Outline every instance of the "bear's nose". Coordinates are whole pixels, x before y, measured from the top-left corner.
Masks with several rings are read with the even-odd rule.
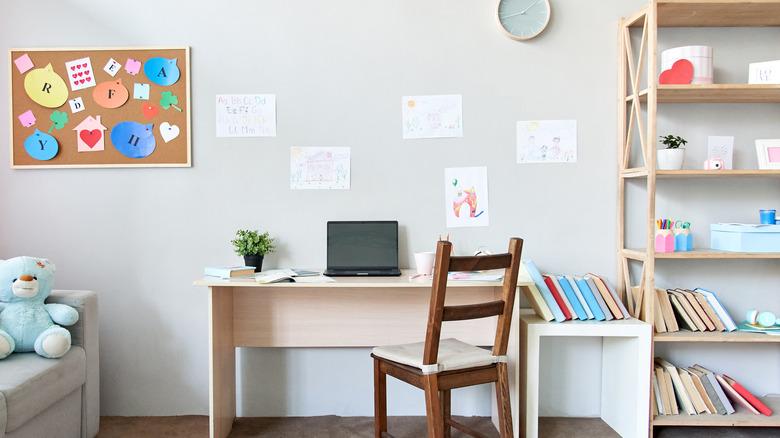
[[[29,275],[24,275],[18,278],[21,280],[24,281],[31,281],[35,278],[33,276]]]

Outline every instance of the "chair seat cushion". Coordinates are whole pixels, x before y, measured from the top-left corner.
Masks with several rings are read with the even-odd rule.
[[[493,355],[491,351],[451,338],[440,340],[437,364],[424,366],[422,362],[424,350],[424,342],[408,344],[374,347],[372,352],[375,356],[414,367],[420,369],[424,375],[440,372],[488,365],[498,362],[499,358]]]
[[[57,359],[48,359],[40,356],[33,352],[12,354],[0,361],[0,392],[4,396],[7,419],[6,432],[10,432],[22,425],[53,404],[84,384],[86,380],[86,356],[83,348],[75,345],[62,357]]]

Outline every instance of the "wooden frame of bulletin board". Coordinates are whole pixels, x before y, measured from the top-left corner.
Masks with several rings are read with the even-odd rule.
[[[10,162],[12,168],[163,167],[191,167],[189,46],[178,47],[108,48],[42,48],[9,50],[11,125]]]

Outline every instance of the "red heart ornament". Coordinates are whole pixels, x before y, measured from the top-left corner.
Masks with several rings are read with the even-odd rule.
[[[73,76],[72,77],[75,79],[77,76],[77,74],[75,73],[71,75]]]
[[[81,85],[82,84],[86,81],[83,79],[82,79],[78,81]]]
[[[75,66],[71,66],[71,70],[74,71],[75,71]]]
[[[145,118],[150,119],[157,115],[159,111],[159,109],[157,106],[147,103],[142,106],[142,112]]]
[[[79,135],[81,139],[85,144],[91,148],[93,148],[98,142],[101,139],[102,135],[101,131],[99,129],[89,130],[84,130],[80,131]]]
[[[694,71],[692,63],[686,59],[680,59],[673,64],[671,69],[662,72],[659,78],[659,84],[690,84],[693,77]]]
[[[87,68],[88,64],[85,63],[81,65],[84,66],[82,67]]]

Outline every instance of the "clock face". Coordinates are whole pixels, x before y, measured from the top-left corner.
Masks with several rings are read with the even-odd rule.
[[[500,26],[506,35],[511,38],[517,40],[526,40],[534,37],[541,33],[548,24],[550,16],[550,5],[549,0],[501,0],[498,5],[497,10],[497,19]]]

